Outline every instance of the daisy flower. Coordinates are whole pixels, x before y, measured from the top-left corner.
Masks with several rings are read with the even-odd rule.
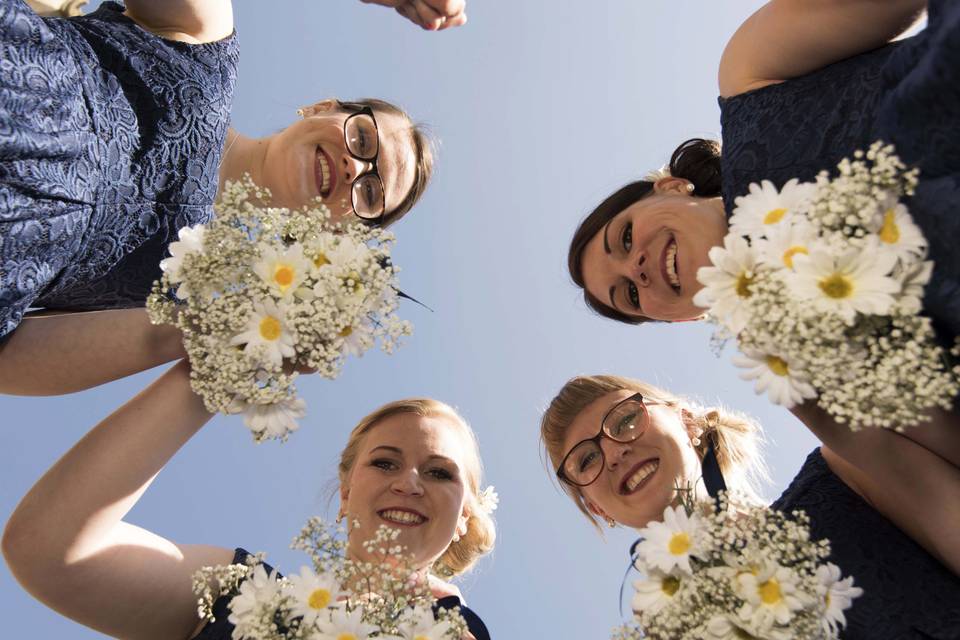
[[[312,640],[367,640],[373,633],[379,631],[376,626],[363,622],[364,611],[362,607],[357,607],[352,611],[348,611],[343,607],[338,607],[330,611],[330,615],[318,618],[316,623],[319,635],[311,636]]]
[[[808,255],[797,255],[794,259],[794,273],[789,280],[793,293],[803,300],[809,300],[818,311],[829,313],[835,313],[849,323],[854,321],[856,313],[883,315],[889,314],[894,304],[893,294],[900,292],[900,285],[889,276],[896,262],[896,254],[877,251],[875,242],[867,242],[862,249],[853,249],[836,256],[824,250],[814,250]]]
[[[763,237],[773,228],[782,223],[788,223],[801,208],[812,199],[816,192],[816,185],[811,183],[799,183],[797,179],[790,179],[779,192],[771,181],[765,180],[759,185],[753,183],[749,185],[750,194],[735,198],[735,208],[730,221],[730,232],[753,239]]]
[[[290,331],[285,318],[286,307],[281,303],[266,300],[254,304],[254,311],[249,319],[246,331],[230,339],[230,345],[245,345],[244,349],[245,353],[255,353],[265,362],[277,367],[281,366],[283,357],[292,357],[296,354],[294,348],[295,340]]]
[[[435,619],[431,608],[419,606],[406,613],[403,620],[398,626],[399,636],[402,640],[443,640],[451,627],[450,623],[446,621],[438,623]]]
[[[241,636],[246,634],[246,630],[259,619],[264,607],[270,607],[280,592],[280,583],[276,580],[277,574],[275,570],[268,575],[262,564],[254,567],[252,574],[240,584],[239,593],[229,601],[230,613],[227,620],[236,627],[235,633]]]
[[[327,612],[328,607],[335,606],[337,601],[341,594],[340,585],[334,576],[326,574],[315,574],[310,568],[303,566],[299,575],[289,576],[289,590],[292,597],[291,617],[302,617],[304,625],[312,625],[318,621],[318,617]]]
[[[790,408],[808,398],[815,398],[817,394],[804,371],[797,367],[791,367],[788,361],[777,355],[748,348],[744,348],[741,356],[735,356],[732,360],[735,365],[746,370],[739,375],[743,380],[756,380],[755,391],[758,395],[766,392],[772,402]]]
[[[692,572],[690,559],[705,551],[703,541],[703,526],[697,514],[689,516],[683,508],[669,506],[665,509],[663,522],[652,522],[638,533],[644,539],[638,546],[639,556],[645,564],[666,573],[670,572],[676,567],[689,576]]]
[[[706,623],[704,640],[791,640],[789,633],[783,630],[775,629],[769,629],[762,634],[753,628],[746,622],[731,615],[715,615]]]
[[[257,439],[272,438],[285,439],[288,434],[298,429],[299,425],[297,420],[306,414],[306,403],[301,397],[292,397],[273,404],[250,404],[237,396],[227,411],[231,413],[244,413],[244,423],[253,432]]]
[[[342,352],[345,355],[353,355],[359,357],[373,346],[374,342],[373,329],[367,322],[359,322],[355,324],[346,326],[339,331],[337,335],[343,339]]]
[[[917,315],[921,312],[924,288],[932,276],[933,261],[922,261],[907,268],[898,276],[902,286],[901,296],[897,302],[898,308],[904,313],[910,315]]]
[[[739,612],[741,619],[748,622],[755,628],[764,632],[768,630],[775,624],[785,625],[792,619],[793,612],[801,610],[806,606],[802,591],[798,588],[797,577],[794,572],[771,561],[762,562],[753,572],[741,572],[736,579],[736,586],[739,594],[745,601]]]
[[[797,219],[793,223],[777,225],[767,233],[766,238],[757,240],[756,244],[759,264],[764,264],[776,269],[793,269],[793,260],[795,255],[808,255],[816,238],[816,230],[807,222]]]
[[[714,266],[701,267],[697,273],[697,280],[705,286],[692,298],[695,305],[709,309],[709,313],[736,335],[746,326],[749,317],[746,302],[753,295],[752,286],[756,277],[756,254],[743,238],[729,233],[724,239],[724,246],[710,248],[709,257]]]
[[[896,203],[885,210],[882,215],[882,222],[876,233],[879,239],[879,249],[894,253],[902,263],[911,262],[915,259],[924,255],[927,248],[927,243],[922,232],[914,222],[907,209],[903,204]]]
[[[853,586],[853,577],[848,577],[840,581],[840,569],[832,563],[828,563],[817,568],[816,576],[824,593],[824,605],[825,609],[822,621],[822,628],[829,637],[838,637],[839,629],[846,626],[844,610],[852,606],[852,601],[864,593],[861,588]]]
[[[638,614],[655,615],[672,602],[681,585],[681,578],[660,571],[652,570],[645,580],[638,580],[633,583],[635,592],[631,605],[634,612]]]
[[[294,243],[281,253],[271,246],[264,248],[259,261],[254,264],[253,270],[268,286],[273,294],[281,298],[286,298],[293,293],[309,274],[312,263],[304,257],[302,244]]]
[[[182,283],[183,277],[181,271],[184,258],[188,255],[194,253],[202,253],[206,229],[203,224],[192,226],[182,227],[178,232],[178,241],[170,243],[168,247],[171,257],[161,260],[160,265],[161,270],[166,273],[170,281],[174,283],[181,283],[176,292],[177,297],[184,300],[188,299],[191,294],[187,285]]]

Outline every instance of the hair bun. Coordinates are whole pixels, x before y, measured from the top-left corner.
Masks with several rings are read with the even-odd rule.
[[[672,176],[683,178],[691,182],[695,188],[694,195],[702,197],[713,197],[721,195],[721,146],[719,141],[700,138],[692,138],[680,144],[672,154],[669,164],[669,171]]]

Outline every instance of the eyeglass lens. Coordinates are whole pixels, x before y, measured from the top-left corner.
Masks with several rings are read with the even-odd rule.
[[[644,432],[648,423],[648,415],[645,407],[639,399],[630,399],[616,405],[605,417],[601,426],[602,433],[616,442],[625,443],[634,441]],[[579,443],[567,456],[564,461],[563,473],[566,478],[576,485],[585,486],[594,482],[603,470],[604,457],[598,438]]]
[[[375,159],[379,151],[379,141],[378,132],[374,119],[366,113],[351,115],[344,124],[345,139],[348,151],[356,158],[369,161]],[[363,218],[376,218],[383,214],[385,207],[385,197],[383,184],[379,176],[373,172],[360,175],[352,184],[352,204],[357,215]]]

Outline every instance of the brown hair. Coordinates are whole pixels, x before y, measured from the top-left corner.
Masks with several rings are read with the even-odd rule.
[[[452,542],[437,562],[444,574],[455,575],[468,571],[480,557],[493,549],[496,537],[495,525],[491,515],[481,508],[478,499],[482,477],[482,468],[476,436],[464,419],[450,406],[442,402],[427,398],[410,398],[392,402],[384,405],[362,419],[349,435],[348,441],[341,454],[338,469],[338,475],[341,486],[346,483],[357,459],[364,436],[381,421],[398,414],[408,413],[423,417],[444,417],[459,427],[469,443],[464,472],[466,477],[467,499],[470,514],[466,523],[467,531],[458,541]]]
[[[630,378],[608,375],[580,376],[570,379],[553,399],[542,417],[540,425],[541,441],[550,461],[552,471],[556,470],[565,454],[564,445],[567,431],[580,413],[596,400],[614,391],[629,390],[641,393],[644,397],[672,406],[686,409],[692,413],[698,426],[702,428],[701,443],[695,448],[700,458],[705,454],[707,438],[713,438],[720,467],[729,489],[737,491],[749,500],[760,502],[757,486],[768,478],[760,453],[763,438],[761,429],[755,421],[745,415],[718,407],[704,407],[652,385]],[[561,482],[561,487],[573,500],[582,513],[600,530],[598,518],[589,511],[580,488]],[[708,424],[707,415],[716,412],[716,420],[710,420],[713,425]]]
[[[350,103],[369,107],[374,110],[403,118],[409,123],[410,138],[416,159],[413,184],[405,197],[393,210],[385,212],[379,225],[386,227],[401,219],[412,208],[425,192],[432,175],[434,167],[434,142],[428,134],[424,125],[414,122],[404,110],[389,102],[374,98],[364,98]]]
[[[579,225],[574,233],[568,252],[568,270],[575,284],[582,289],[586,304],[598,314],[627,324],[638,324],[651,321],[646,318],[623,314],[589,293],[585,287],[582,269],[582,257],[587,244],[609,221],[625,209],[653,193],[654,180],[639,180],[625,185],[603,200]],[[720,152],[720,142],[699,138],[694,138],[684,142],[673,152],[669,164],[670,175],[688,180],[695,186],[692,195],[703,197],[715,197],[721,195]]]

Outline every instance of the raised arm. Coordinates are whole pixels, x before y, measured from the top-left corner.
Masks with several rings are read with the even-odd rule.
[[[843,59],[878,48],[901,34],[916,22],[926,8],[926,0],[771,0],[742,24],[729,41],[721,58],[718,81],[721,95],[727,97],[760,87],[803,75]]]
[[[956,574],[960,576],[960,469],[915,441],[893,431],[873,428],[852,432],[847,426],[838,424],[826,413],[810,402],[792,411],[826,445],[825,458],[837,474],[882,514]],[[916,429],[960,429],[960,415],[938,410],[933,414],[933,424],[920,425]]]
[[[466,24],[466,0],[360,0],[366,4],[375,4],[394,8],[401,15],[426,30],[441,30]]]
[[[197,44],[212,42],[228,37],[233,31],[234,26],[231,0],[125,0],[125,14],[146,30],[168,39]]]
[[[82,390],[151,368],[185,356],[179,330],[169,325],[152,325],[144,309],[123,309],[51,315],[28,316],[0,347],[0,393],[20,395],[58,395]]]
[[[178,544],[122,520],[166,463],[211,417],[189,386],[189,366],[183,361],[103,421],[70,450],[27,493],[7,523],[2,542],[3,553],[13,574],[26,590],[47,605],[66,616],[115,638],[172,640],[192,637],[198,625],[196,601],[191,589],[191,574],[202,565],[230,563],[234,552],[224,548]]]

